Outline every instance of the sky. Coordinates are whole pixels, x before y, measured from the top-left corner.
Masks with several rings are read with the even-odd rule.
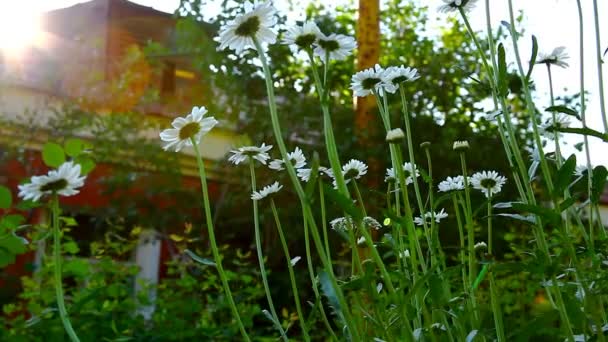
[[[570,57],[568,61],[570,65],[568,69],[553,68],[553,79],[555,96],[577,93],[579,89],[580,60],[579,55],[579,33],[576,0],[512,0],[516,13],[521,9],[524,14],[524,27],[527,34],[519,40],[519,44],[524,65],[527,66],[531,49],[530,34],[534,34],[538,39],[540,52],[550,52],[554,47],[565,46]],[[584,59],[585,71],[585,87],[590,93],[587,109],[588,127],[603,131],[600,112],[594,26],[592,0],[582,0],[583,7],[585,55]],[[7,7],[19,7],[25,13],[40,12],[70,6],[86,0],[19,0],[0,4],[0,12],[8,13]],[[537,89],[537,107],[542,108],[549,107],[548,88],[546,68],[537,66],[533,74]],[[602,51],[608,47],[608,0],[598,0],[601,30],[600,32]],[[445,14],[439,14],[434,10],[443,2],[440,0],[411,0],[430,7],[430,31],[438,32]],[[591,137],[592,163],[608,165],[608,144]],[[492,21],[496,28],[502,20],[508,21],[508,0],[492,0]],[[179,0],[131,0],[131,1],[163,11],[172,12],[179,6]],[[471,24],[475,30],[485,30],[485,6],[483,0],[469,15]],[[563,150],[564,154],[575,152],[572,145],[583,140],[581,136],[568,135],[566,140],[567,146]],[[507,53],[507,61],[516,69],[511,42],[504,42]],[[275,0],[274,5],[283,13],[287,12],[288,0]],[[303,19],[303,13],[289,12],[288,17],[291,21]],[[606,89],[608,87],[608,67],[605,63],[603,69]],[[334,0],[332,4],[343,4],[348,2],[343,0]],[[583,161],[585,155],[578,153],[579,164]],[[314,0],[303,0],[299,3],[306,4]],[[210,11],[218,11],[215,5]]]

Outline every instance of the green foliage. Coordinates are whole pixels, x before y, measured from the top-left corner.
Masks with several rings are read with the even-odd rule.
[[[59,166],[66,161],[65,153],[62,147],[58,144],[49,142],[43,146],[42,155],[43,160],[45,164],[49,167],[55,168]]]

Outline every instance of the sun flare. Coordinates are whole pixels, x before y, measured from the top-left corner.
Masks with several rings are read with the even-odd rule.
[[[26,6],[11,2],[2,4],[0,11],[0,55],[6,55],[10,57],[18,57],[28,48],[39,44],[41,39],[41,22],[40,15]]]

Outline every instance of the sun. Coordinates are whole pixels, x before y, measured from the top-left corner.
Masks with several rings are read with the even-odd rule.
[[[17,57],[24,53],[27,48],[40,44],[42,34],[40,14],[32,10],[31,7],[11,1],[0,5],[0,55],[5,55],[9,57]]]

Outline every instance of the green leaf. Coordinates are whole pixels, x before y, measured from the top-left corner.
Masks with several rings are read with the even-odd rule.
[[[81,259],[71,259],[64,263],[64,270],[65,274],[71,274],[80,277],[85,277],[89,272],[89,265],[88,261]]]
[[[560,212],[562,212],[566,210],[576,203],[576,200],[572,197],[570,197],[559,204],[559,208]]]
[[[24,221],[25,223],[25,219],[22,215],[16,214],[11,214],[5,216],[0,219],[0,232],[8,230],[14,230],[20,226]]]
[[[330,203],[333,202],[341,209],[350,216],[356,221],[362,220],[364,216],[362,212],[354,205],[353,201],[347,198],[347,197],[340,193],[328,184],[324,184],[324,191]]]
[[[74,242],[73,241],[69,241],[69,242],[64,243],[63,248],[66,253],[70,254],[74,254],[78,253],[79,249],[78,245]]]
[[[89,173],[94,169],[96,165],[93,159],[87,155],[82,155],[82,154],[74,158],[75,163],[79,164],[81,167],[81,175],[85,175]]]
[[[441,306],[445,304],[450,300],[445,287],[447,283],[445,278],[440,276],[434,273],[430,278],[428,284],[429,282],[429,296],[433,303],[437,306]]]
[[[70,138],[65,141],[64,146],[65,152],[68,156],[72,157],[76,157],[82,153],[84,149],[84,144],[82,140],[77,138]]]
[[[548,208],[528,204],[520,203],[513,203],[513,209],[520,211],[529,212],[538,216],[544,220],[542,221],[549,222],[555,224],[559,224],[561,221],[561,216],[553,210]]]
[[[60,145],[53,143],[46,143],[43,148],[42,153],[42,157],[44,162],[47,166],[55,168],[60,166],[61,164],[65,162],[66,157],[63,149]]]
[[[12,203],[12,195],[11,191],[7,187],[0,185],[0,209],[7,209],[11,207]]]
[[[486,273],[487,275],[489,265],[488,264],[484,264],[481,270],[477,276],[472,286],[472,289],[475,290],[481,283],[485,277]]]
[[[18,203],[15,208],[19,210],[21,210],[25,211],[40,207],[42,205],[38,202],[37,202],[30,200],[26,200]]]
[[[554,186],[554,196],[559,197],[561,195],[571,182],[576,168],[576,157],[573,153],[564,163],[558,171],[556,176],[556,180]]]
[[[603,140],[604,142],[608,142],[608,135],[592,129],[588,128],[583,128],[561,127],[548,127],[547,130],[550,131],[556,131],[566,133],[571,133],[590,136],[596,137]]]
[[[207,266],[211,266],[215,267],[216,265],[214,262],[209,259],[203,258],[199,256],[190,250],[188,249],[187,248],[184,252],[189,256],[195,261],[199,263]]]
[[[305,190],[306,195],[309,199],[312,198],[317,183],[318,175],[319,177],[319,173],[318,171],[320,162],[319,161],[319,156],[317,152],[314,152],[312,159],[310,178],[306,185]]]
[[[598,166],[593,169],[592,177],[591,196],[591,203],[598,204],[600,200],[602,194],[606,183],[606,179],[608,175],[608,170],[603,166]]]
[[[538,52],[538,46],[537,39],[533,34],[532,36],[532,52],[529,64],[529,68],[526,76],[525,78],[528,82],[530,78],[537,58]]]
[[[0,237],[0,267],[4,267],[11,264],[15,261],[15,255],[21,254],[26,252],[27,248],[26,249],[27,240],[13,234],[8,234]]]
[[[499,95],[503,96],[507,95],[509,90],[507,73],[506,56],[504,47],[502,43],[498,47],[498,89]]]
[[[321,285],[321,289],[323,293],[328,300],[328,302],[334,313],[340,322],[344,322],[344,318],[341,306],[337,296],[336,290],[333,286],[331,282],[327,273],[323,270],[321,270],[318,275],[320,284]]]
[[[576,110],[570,108],[562,105],[557,105],[555,106],[551,106],[545,109],[545,111],[550,112],[555,112],[564,114],[576,117],[577,119],[581,120],[581,118],[579,114]]]
[[[524,215],[516,214],[504,213],[500,213],[496,215],[499,216],[506,217],[518,220],[531,224],[536,224],[536,220],[534,216],[532,215]]]

